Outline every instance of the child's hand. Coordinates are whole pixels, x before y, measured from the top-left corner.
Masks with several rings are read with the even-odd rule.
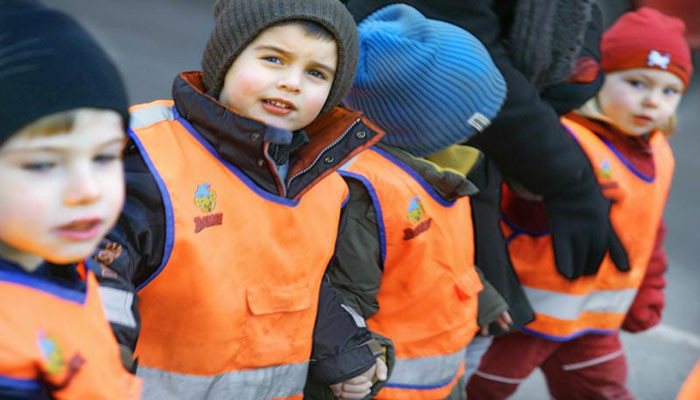
[[[498,325],[503,331],[507,331],[512,323],[512,319],[507,311],[504,311],[494,322],[498,324]],[[480,332],[482,336],[488,336],[489,332],[488,328],[489,324],[487,324],[483,327],[482,327]]]
[[[381,358],[377,358],[375,364],[370,369],[359,375],[346,381],[336,384],[330,386],[331,390],[336,398],[340,400],[357,400],[362,399],[369,395],[374,381],[378,380],[384,382],[387,378],[387,367],[385,363]]]

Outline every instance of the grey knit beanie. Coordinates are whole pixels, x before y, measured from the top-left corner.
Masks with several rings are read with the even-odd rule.
[[[324,27],[335,37],[338,49],[338,64],[332,87],[322,112],[328,111],[339,103],[353,81],[356,69],[358,56],[358,41],[356,27],[353,17],[339,0],[217,0],[214,7],[215,25],[205,48],[202,61],[203,83],[208,94],[217,98],[224,83],[226,73],[238,55],[265,29],[277,24],[290,21],[312,21]]]

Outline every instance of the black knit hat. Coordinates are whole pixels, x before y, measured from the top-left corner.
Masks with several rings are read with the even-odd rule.
[[[106,54],[90,35],[70,17],[61,12],[46,7],[35,1],[21,0],[0,0],[0,144],[24,127],[45,116],[79,108],[95,108],[115,110],[123,116],[126,127],[128,120],[128,104],[125,89],[117,69]]]
[[[202,60],[203,82],[208,94],[214,97],[218,97],[224,82],[226,73],[236,58],[263,30],[276,24],[291,21],[312,21],[324,27],[334,36],[338,49],[338,63],[337,70],[331,90],[322,111],[327,111],[338,104],[349,88],[354,78],[358,56],[358,40],[355,22],[343,4],[336,0],[218,0],[214,7],[215,25],[205,49]]]

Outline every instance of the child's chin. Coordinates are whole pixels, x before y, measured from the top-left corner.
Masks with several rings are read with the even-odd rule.
[[[79,243],[75,243],[68,245],[61,246],[60,250],[52,252],[44,258],[47,261],[57,264],[72,264],[81,262],[92,256],[95,251],[99,241],[88,241],[90,242]]]

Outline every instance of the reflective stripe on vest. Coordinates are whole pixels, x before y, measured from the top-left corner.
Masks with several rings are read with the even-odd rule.
[[[647,177],[638,172],[605,140],[581,125],[566,119],[561,119],[564,125],[583,148],[595,171],[604,196],[613,200],[610,216],[613,226],[627,253],[631,268],[628,273],[617,270],[607,254],[596,275],[569,280],[561,276],[556,269],[551,239],[548,234],[531,235],[503,222],[504,235],[509,239],[508,247],[514,267],[535,312],[535,320],[525,327],[524,331],[554,340],[567,340],[589,332],[609,332],[619,329],[642,281],[649,261],[671,181],[674,161],[668,144],[660,132],[654,133],[649,140],[654,157],[656,177]]]
[[[449,385],[456,377],[465,360],[466,347],[465,347],[450,355],[405,359],[396,359],[396,361],[391,375],[385,386],[391,388],[404,388],[422,390],[438,389]]]
[[[383,275],[377,298],[380,310],[366,321],[371,330],[392,339],[395,346],[397,363],[388,385],[378,393],[377,398],[399,398],[403,399],[444,398],[449,395],[463,370],[464,349],[476,332],[477,293],[483,288],[474,267],[473,232],[469,199],[464,197],[451,202],[445,200],[416,172],[395,157],[379,148],[373,148],[358,155],[344,168],[343,175],[361,181],[372,198],[380,234]]]
[[[166,216],[166,236],[162,265],[139,289],[142,326],[136,352],[141,367],[186,376],[227,376],[227,380],[211,379],[207,391],[220,393],[229,391],[223,382],[238,382],[239,377],[264,377],[270,367],[281,368],[291,365],[304,365],[309,360],[321,279],[334,250],[341,207],[347,195],[347,187],[339,174],[331,174],[317,183],[299,200],[286,199],[264,191],[233,165],[227,163],[166,101],[133,108],[132,135],[161,192]],[[287,392],[288,385],[279,379],[279,387],[272,381],[267,391],[288,393],[290,398],[300,394]],[[299,379],[293,387],[303,388],[304,378],[292,375]],[[222,397],[237,398],[238,393],[228,393]]]
[[[300,363],[248,370],[233,371],[211,376],[206,376],[182,374],[139,366],[137,374],[145,381],[143,399],[174,399],[172,398],[214,400],[232,398],[239,400],[251,400],[289,398],[297,398],[301,399],[305,381],[307,377],[308,363]]]
[[[530,302],[537,304],[537,310],[539,313],[546,314],[561,320],[574,320],[578,318],[581,313],[589,312],[608,313],[626,313],[635,298],[637,289],[605,290],[592,291],[586,295],[579,295],[565,294],[553,291],[524,287],[524,290]]]
[[[0,270],[0,320],[4,325],[0,355],[0,392],[8,388],[24,393],[36,392],[37,398],[45,398],[38,393],[46,390],[54,399],[136,400],[140,398],[142,381],[124,369],[117,344],[109,324],[103,312],[96,279],[91,271],[86,274],[86,292],[68,288],[49,281],[19,272]]]

